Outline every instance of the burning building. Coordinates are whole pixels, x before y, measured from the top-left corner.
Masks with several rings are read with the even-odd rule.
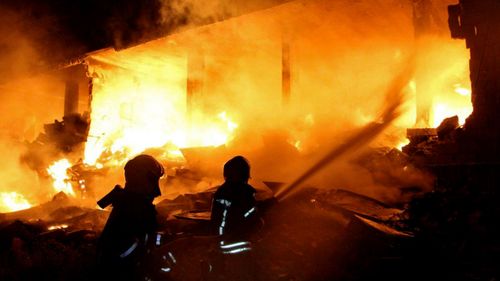
[[[25,99],[1,103],[7,107],[15,106],[23,109],[15,119],[17,130],[4,126],[8,131],[29,142],[24,161],[54,187],[30,199],[33,203],[61,191],[84,202],[104,194],[120,178],[116,175],[128,158],[143,152],[152,154],[166,164],[168,172],[162,188],[168,199],[206,191],[220,180],[219,169],[225,159],[234,154],[246,154],[252,163],[253,177],[268,194],[277,182],[293,183],[275,194],[282,194],[304,182],[319,189],[320,193],[297,193],[319,206],[320,214],[333,205],[359,217],[335,219],[335,223],[352,231],[365,231],[366,227],[399,237],[410,237],[408,233],[378,223],[387,218],[372,209],[383,209],[391,219],[404,213],[399,208],[422,191],[429,191],[437,184],[429,179],[427,172],[431,171],[439,183],[457,171],[466,171],[473,179],[477,168],[469,163],[488,160],[489,177],[494,173],[497,156],[495,120],[495,60],[483,61],[482,56],[496,57],[496,45],[488,43],[492,19],[479,16],[488,13],[488,4],[481,5],[463,1],[457,6],[450,6],[448,21],[447,6],[455,1],[319,1],[294,1],[212,23],[179,31],[160,38],[122,49],[109,48],[88,53],[50,74],[37,77],[34,82],[14,81],[2,86],[2,91],[38,92],[45,105],[50,91],[50,106],[34,106],[43,102],[25,93]],[[13,189],[2,193],[4,205],[16,199],[21,209],[31,206],[20,195],[31,191]],[[470,81],[468,71],[469,53],[463,42],[449,38],[448,23],[454,38],[465,38],[470,51]],[[50,124],[42,125],[62,114],[53,108],[64,108],[64,119]],[[303,280],[312,280],[320,275],[293,272]],[[457,119],[448,128],[442,120],[455,115]],[[404,150],[408,155],[389,148],[400,148],[409,142],[406,136],[411,140]],[[387,147],[378,157],[373,147]],[[289,269],[297,264],[288,260],[282,267]],[[275,215],[273,219],[287,221],[286,216]],[[321,234],[320,243],[331,243]],[[21,104],[33,103],[29,110]],[[312,238],[305,234],[297,236],[305,239]],[[485,146],[496,153],[484,152]],[[285,235],[283,241],[295,240]],[[299,217],[310,218],[297,211]]]
[[[471,111],[470,88],[467,77],[467,51],[460,42],[451,40],[444,33],[445,4],[440,3],[441,10],[432,14],[434,21],[428,24],[427,33],[419,34],[416,41],[418,14],[427,12],[415,3],[398,4],[382,2],[377,4],[313,1],[295,1],[267,9],[181,32],[125,49],[107,49],[87,54],[62,71],[70,73],[65,81],[65,116],[78,109],[77,102],[80,95],[80,113],[88,112],[89,128],[82,128],[83,139],[74,140],[86,143],[81,156],[83,164],[101,167],[122,165],[127,158],[151,148],[162,149],[161,159],[180,163],[186,161],[179,149],[230,144],[236,151],[251,152],[281,139],[295,153],[314,154],[337,142],[342,142],[342,136],[375,120],[387,98],[382,94],[390,80],[405,64],[414,63],[414,74],[408,79],[403,100],[406,107],[403,114],[382,139],[378,139],[379,145],[400,146],[405,142],[404,129],[414,127],[435,127],[446,117],[459,114],[461,124]],[[286,168],[268,170],[268,159],[255,158],[260,177],[287,180]],[[71,141],[57,145],[63,150],[75,145]],[[382,17],[386,10],[392,10],[391,17]],[[76,164],[80,157],[72,157],[71,164]],[[282,145],[274,153],[287,148]]]

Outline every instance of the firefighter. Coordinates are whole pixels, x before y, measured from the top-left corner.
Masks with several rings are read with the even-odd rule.
[[[109,193],[96,203],[102,208],[112,204],[113,208],[98,242],[98,276],[103,280],[134,280],[137,268],[145,252],[148,241],[153,239],[157,227],[156,212],[153,199],[161,194],[159,186],[159,180],[164,173],[162,165],[150,155],[139,155],[127,162],[124,168],[126,182],[124,188],[118,185]]]
[[[220,280],[226,279],[237,280],[252,280],[252,265],[251,256],[252,244],[250,240],[250,236],[257,219],[257,210],[255,196],[256,191],[248,182],[250,175],[250,166],[247,160],[241,156],[236,156],[228,161],[223,168],[223,174],[225,181],[217,190],[214,195],[212,206],[211,220],[214,230],[219,237],[218,245],[222,258],[222,265],[219,265],[218,276]],[[222,278],[221,273],[226,278]]]

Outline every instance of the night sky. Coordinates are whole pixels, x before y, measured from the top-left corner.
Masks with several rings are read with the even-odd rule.
[[[70,1],[60,0],[47,0],[43,1],[31,0],[2,0],[0,7],[0,29],[2,36],[0,43],[0,53],[3,69],[8,68],[7,60],[14,64],[16,60],[11,57],[24,56],[20,53],[25,45],[29,46],[30,52],[24,55],[29,55],[33,52],[37,54],[37,62],[32,62],[36,66],[46,66],[79,56],[87,52],[110,46],[121,48],[140,40],[146,40],[158,35],[160,31],[168,33],[169,23],[160,24],[160,0],[74,0]]]

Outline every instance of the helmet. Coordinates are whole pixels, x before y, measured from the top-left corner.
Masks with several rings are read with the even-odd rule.
[[[243,182],[247,182],[250,177],[250,166],[247,159],[242,156],[236,156],[225,163],[223,170],[223,175],[226,180],[231,181]]]
[[[146,195],[156,197],[162,194],[161,193],[158,182],[160,178],[164,173],[164,167],[155,159],[149,155],[141,154],[128,161],[124,167],[126,184],[125,189]]]

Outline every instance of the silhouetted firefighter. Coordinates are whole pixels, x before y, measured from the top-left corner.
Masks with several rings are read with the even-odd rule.
[[[111,204],[113,208],[99,240],[98,249],[98,271],[100,279],[115,280],[134,280],[137,266],[145,252],[148,241],[152,239],[157,227],[156,210],[152,202],[154,198],[160,195],[159,180],[164,172],[162,165],[152,157],[148,155],[139,155],[126,163],[124,168],[126,181],[124,189],[118,185],[109,193],[96,203],[103,209]]]
[[[211,219],[216,232],[219,236],[219,248],[222,254],[221,264],[216,265],[217,273],[224,276],[215,276],[220,279],[243,280],[253,280],[253,264],[250,254],[252,247],[250,240],[250,235],[257,219],[256,211],[257,212],[255,196],[256,191],[248,182],[250,175],[250,166],[247,160],[241,156],[236,156],[228,161],[224,166],[223,171],[225,181],[216,191],[213,198]]]

